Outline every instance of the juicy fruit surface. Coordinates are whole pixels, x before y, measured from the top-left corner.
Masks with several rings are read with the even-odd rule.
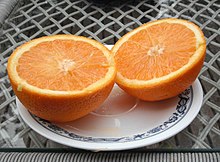
[[[159,24],[151,26],[147,28],[140,31],[134,35],[129,38],[120,48],[115,55],[115,59],[117,66],[118,71],[120,71],[120,74],[129,79],[148,80],[161,77],[166,75],[179,69],[188,63],[190,58],[196,50],[196,40],[194,32],[187,28],[181,24],[172,24],[165,22]]]
[[[115,59],[117,71],[116,82],[121,88],[131,95],[143,100],[150,101],[157,101],[170,98],[176,96],[190,86],[196,79],[202,67],[205,56],[206,45],[205,38],[201,30],[197,25],[185,20],[172,18],[168,18],[154,21],[144,24],[123,36],[114,46],[111,52]]]
[[[100,106],[108,96],[113,86],[116,73],[116,70],[113,57],[108,49],[98,42],[88,38],[71,35],[56,35],[52,36],[48,36],[35,39],[24,44],[17,48],[9,58],[7,68],[8,74],[14,93],[25,107],[33,114],[44,119],[55,122],[66,122],[78,119],[86,115]]]
[[[109,65],[107,59],[103,54],[102,51],[96,48],[90,44],[81,41],[67,40],[54,40],[40,43],[32,48],[21,55],[18,62],[17,69],[18,75],[22,78],[29,84],[37,87],[43,89],[55,90],[60,91],[68,91],[81,90],[87,87],[93,83],[99,80],[105,76],[108,70]]]

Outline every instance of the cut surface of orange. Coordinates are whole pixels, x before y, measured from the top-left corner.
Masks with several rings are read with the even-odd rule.
[[[10,57],[8,61],[8,66],[7,68],[10,81],[16,95],[19,99],[30,112],[44,119],[59,122],[64,122],[74,120],[84,116],[99,106],[108,96],[113,86],[116,72],[113,58],[108,49],[96,41],[88,38],[71,35],[53,35],[39,38],[26,43],[16,49]]]
[[[205,55],[206,45],[204,35],[199,27],[191,22],[185,20],[172,18],[168,18],[147,23],[124,35],[114,46],[112,50],[116,63],[117,73],[116,81],[120,87],[130,94],[141,99],[149,101],[155,101],[173,97],[184,91],[187,87],[191,85],[198,75],[202,67]]]

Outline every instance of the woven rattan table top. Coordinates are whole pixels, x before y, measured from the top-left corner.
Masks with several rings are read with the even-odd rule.
[[[185,129],[175,136],[164,141],[141,149],[152,148],[205,148],[207,149],[220,147],[220,0],[125,0],[50,0],[12,0],[14,1],[1,0],[0,3],[0,148],[65,148],[66,146],[60,145],[45,138],[35,132],[26,125],[18,114],[15,102],[15,97],[8,79],[6,68],[8,58],[15,48],[25,42],[41,36],[62,33],[80,35],[92,38],[106,44],[114,44],[122,35],[144,23],[157,19],[168,17],[176,17],[189,20],[200,26],[206,36],[207,44],[207,52],[204,65],[200,73],[199,78],[203,88],[204,94],[203,104],[200,112],[192,123]]]

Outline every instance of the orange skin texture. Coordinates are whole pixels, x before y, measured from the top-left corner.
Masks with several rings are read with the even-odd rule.
[[[15,94],[25,107],[33,114],[39,117],[50,121],[57,122],[68,122],[82,117],[86,115],[97,108],[102,103],[103,103],[108,96],[111,91],[114,84],[114,80],[113,80],[107,85],[103,88],[91,93],[86,96],[56,96],[40,95],[35,92],[25,89],[25,87],[20,91],[17,90],[18,84],[17,84],[12,80],[11,80],[9,76],[13,90]]]

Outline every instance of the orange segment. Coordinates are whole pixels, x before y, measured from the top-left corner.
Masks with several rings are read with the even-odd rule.
[[[53,41],[40,43],[24,53],[19,59],[18,63],[17,68],[18,75],[22,78],[27,81],[27,83],[40,88],[53,90],[64,91],[81,90],[87,87],[93,83],[99,80],[105,76],[107,72],[109,67],[107,58],[102,54],[102,51],[92,46],[91,44],[80,41],[66,40],[55,40]]]
[[[206,45],[204,36],[200,28],[194,24],[188,21],[174,18],[169,18],[155,21],[145,24],[130,32],[123,36],[113,47],[112,52],[115,58],[117,73],[116,81],[118,85],[128,93],[143,100],[151,101],[155,101],[169,98],[177,95],[186,89],[196,79],[203,64],[205,55]]]
[[[112,89],[116,73],[114,59],[109,50],[103,45],[94,40],[83,37],[71,35],[55,35],[36,39],[26,43],[17,48],[9,58],[7,69],[9,78],[14,92],[25,107],[33,114],[49,121],[62,122],[66,122],[78,119],[86,115],[100,106],[108,96]]]

